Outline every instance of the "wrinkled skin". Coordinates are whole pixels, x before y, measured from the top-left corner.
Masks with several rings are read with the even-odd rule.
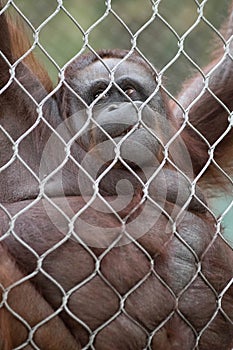
[[[56,130],[56,134],[42,121],[35,125],[38,116],[35,103],[14,82],[0,95],[1,109],[0,116],[2,125],[15,141],[32,126],[36,126],[19,144],[19,158],[13,159],[12,143],[4,133],[0,134],[2,171],[0,177],[2,207],[0,213],[1,228],[0,283],[5,290],[13,283],[30,274],[30,278],[10,290],[7,301],[0,309],[0,349],[9,350],[26,342],[26,349],[33,348],[27,329],[12,313],[9,306],[25,319],[32,328],[45,318],[57,311],[51,319],[34,331],[33,340],[41,349],[77,349],[94,347],[99,350],[122,349],[190,350],[231,349],[233,339],[233,291],[230,281],[233,275],[233,252],[216,232],[215,221],[207,210],[205,197],[199,187],[195,185],[195,195],[191,195],[191,182],[206,162],[207,151],[203,144],[187,127],[169,147],[169,162],[166,157],[165,146],[178,129],[179,121],[169,109],[164,93],[157,88],[155,72],[138,56],[133,55],[122,63],[126,51],[112,50],[98,53],[105,63],[100,62],[91,54],[80,57],[72,62],[65,72],[65,84],[45,102],[42,109],[44,119]],[[47,82],[32,69],[30,63],[20,62],[15,75],[38,103],[48,94]],[[3,14],[0,18],[0,48],[12,64],[16,58],[12,46],[7,23]],[[211,128],[207,126],[208,112],[204,123],[199,123],[198,108],[194,118],[191,114],[193,124],[211,140]],[[45,181],[44,193],[56,203],[56,207],[47,199],[37,198],[39,191],[38,181],[21,160],[29,165],[38,178]],[[0,58],[0,82],[3,87],[9,79],[8,68],[4,60]],[[87,204],[95,192],[97,182],[99,191],[94,201]],[[221,65],[217,74],[223,78],[222,71],[230,67]],[[217,123],[211,127],[221,135],[222,130]],[[111,87],[110,70],[115,71],[114,82]],[[227,119],[226,113],[221,113],[222,125]],[[65,153],[63,140],[71,145]],[[222,144],[222,150],[229,146],[229,141]],[[197,102],[203,106],[207,103],[201,99]],[[60,170],[46,177],[59,166]]]
[[[172,232],[172,228],[165,216],[160,214],[159,219],[149,232],[138,239],[139,246],[132,243],[115,247],[108,252],[102,248],[91,248],[92,254],[79,244],[75,235],[68,239],[56,227],[66,227],[64,216],[51,207],[52,224],[48,217],[49,208],[45,211],[43,204],[39,203],[16,220],[15,233],[39,255],[46,254],[42,264],[44,271],[50,275],[61,285],[65,292],[74,289],[67,302],[68,310],[84,322],[93,331],[116,315],[113,321],[109,323],[96,334],[94,344],[97,349],[121,348],[138,349],[145,348],[148,342],[147,332],[151,332],[159,326],[162,321],[170,319],[152,338],[151,345],[152,349],[191,349],[195,343],[194,333],[182,319],[180,312],[198,332],[209,322],[216,309],[216,295],[206,283],[206,279],[219,294],[230,280],[233,271],[230,263],[231,251],[227,250],[219,237],[206,253],[204,253],[211,241],[213,226],[195,213],[187,212],[177,224],[177,237]],[[206,349],[227,347],[231,340],[232,326],[223,316],[220,310],[202,335],[200,341],[200,349]],[[35,270],[38,258],[11,236],[4,240],[4,245],[17,260],[20,269],[28,274]],[[62,294],[57,286],[39,271],[31,281],[40,289],[47,302],[56,310],[62,305]],[[119,222],[113,214],[101,214],[89,209],[80,218],[93,225],[101,225],[103,232],[107,226],[115,227],[115,239],[121,232]],[[89,332],[63,310],[60,316],[64,323],[81,346],[87,345]],[[232,318],[232,289],[228,289],[222,300],[222,309]],[[68,202],[76,213],[85,204],[76,197],[69,197]],[[7,205],[7,209],[15,213],[29,202]],[[73,231],[80,237],[88,242],[87,229],[83,233],[78,224]],[[101,262],[97,273],[90,279],[87,278],[95,272],[95,260],[99,257]],[[58,198],[55,203],[66,212],[67,204]],[[121,298],[126,298],[124,306],[125,313],[118,313]],[[173,313],[177,299],[179,303],[179,313]],[[57,242],[60,246],[54,251],[48,252]],[[102,246],[104,238],[109,244],[109,234],[102,236]],[[167,203],[167,211],[172,212],[172,205]],[[106,280],[114,287],[115,292],[106,284]],[[6,216],[2,220],[7,227],[8,220]],[[198,274],[198,265],[201,261],[202,269]],[[151,209],[152,217],[156,209],[152,205]],[[180,239],[185,241],[191,248],[185,246]],[[144,283],[138,283],[146,276]],[[141,326],[134,323],[134,318]],[[225,329],[220,334],[218,329]],[[145,255],[143,247],[149,255]],[[209,266],[214,267],[210,271]],[[81,283],[86,279],[86,283]]]

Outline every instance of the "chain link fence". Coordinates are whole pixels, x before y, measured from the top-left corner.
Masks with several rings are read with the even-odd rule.
[[[0,171],[1,196],[0,209],[1,230],[0,247],[0,349],[97,349],[220,350],[233,348],[233,276],[232,227],[229,222],[228,236],[224,236],[223,219],[231,215],[232,205],[231,152],[232,106],[230,84],[232,73],[232,14],[228,15],[230,2],[224,2],[222,15],[209,19],[206,14],[210,1],[190,1],[191,12],[185,12],[183,2],[177,2],[179,10],[188,20],[183,28],[179,21],[167,19],[166,14],[172,5],[164,0],[139,2],[103,1],[99,3],[58,0],[47,4],[8,0],[1,3],[0,18],[0,87],[1,115],[0,136],[1,148]],[[59,43],[60,57],[55,56],[52,46],[60,26],[72,37],[72,58],[67,52],[68,42]],[[198,42],[200,25],[209,33],[204,40],[218,49],[213,62],[209,55],[201,55]],[[226,191],[229,198],[218,213],[210,203],[217,191]],[[224,17],[228,19],[224,29],[218,29]],[[190,39],[196,31],[196,47]],[[52,81],[44,67],[52,70]],[[37,63],[42,58],[44,64]],[[206,68],[202,66],[212,61]],[[36,5],[41,12],[35,11]]]

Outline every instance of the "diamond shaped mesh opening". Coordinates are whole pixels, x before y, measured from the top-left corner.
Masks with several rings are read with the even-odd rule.
[[[103,2],[61,0],[35,3],[24,0],[0,1],[0,100],[1,104],[0,215],[1,225],[0,248],[0,348],[5,350],[16,349],[91,349],[222,350],[233,349],[233,328],[232,175],[232,43],[232,7],[230,2],[192,1],[185,4],[181,1],[109,1]]]

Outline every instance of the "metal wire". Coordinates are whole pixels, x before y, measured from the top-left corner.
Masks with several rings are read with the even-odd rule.
[[[31,201],[14,213],[9,212],[5,204],[1,203],[0,208],[8,218],[9,226],[0,238],[2,242],[10,235],[37,258],[37,267],[32,273],[23,277],[6,288],[2,288],[2,298],[0,306],[4,307],[28,329],[28,337],[26,341],[15,349],[22,349],[28,344],[34,349],[39,349],[35,339],[36,331],[54,317],[64,311],[76,322],[83,326],[89,334],[89,341],[82,349],[95,349],[95,337],[122,314],[130,320],[147,335],[147,344],[145,349],[152,349],[152,341],[154,336],[166,324],[171,320],[176,312],[183,321],[192,331],[196,339],[193,349],[199,349],[199,343],[203,333],[207,330],[219,312],[232,323],[232,320],[222,306],[222,298],[232,284],[233,278],[219,294],[202,271],[202,261],[217,239],[222,239],[225,245],[229,245],[223,234],[222,223],[224,218],[233,206],[233,198],[218,217],[210,207],[196,195],[198,183],[210,165],[214,164],[222,176],[226,177],[232,189],[233,183],[227,171],[220,166],[215,159],[215,150],[219,143],[225,138],[232,128],[232,113],[210,88],[209,83],[210,78],[227,57],[232,58],[230,48],[232,37],[226,40],[212,22],[205,17],[205,7],[209,0],[199,2],[195,0],[197,15],[196,19],[181,36],[160,11],[161,0],[146,2],[151,7],[147,19],[135,33],[125,21],[123,15],[114,7],[115,3],[110,0],[106,1],[104,13],[85,30],[71,11],[67,9],[66,1],[58,0],[54,11],[36,28],[25,14],[16,1],[8,0],[0,14],[14,9],[33,33],[33,41],[29,50],[19,57],[12,65],[1,52],[9,67],[10,79],[0,91],[1,95],[15,83],[26,95],[35,106],[37,110],[37,117],[31,126],[15,140],[9,132],[1,125],[0,130],[12,144],[13,153],[7,162],[0,167],[0,174],[12,165],[17,160],[24,166],[38,184],[38,194]],[[105,66],[105,62],[101,59],[92,44],[90,37],[109,16],[113,16],[116,21],[123,27],[131,42],[128,53],[119,64],[120,66],[135,50],[153,70],[157,78],[157,86],[152,95],[140,106],[132,102],[137,114],[137,121],[132,129],[117,143],[93,117],[93,111],[97,102],[114,86],[123,94],[125,94],[115,81],[116,66],[112,71],[108,67],[110,80],[108,87],[101,93],[91,105],[87,105],[84,101],[65,80],[65,71],[72,61],[88,50],[94,53]],[[133,234],[127,222],[127,218],[141,206],[147,203],[167,219],[172,234],[165,244],[167,245],[175,238],[194,260],[196,268],[191,279],[177,293],[155,269],[154,260],[147,250]],[[33,327],[13,309],[8,301],[9,294],[19,285],[31,280],[39,272],[47,278],[52,284],[58,288],[62,296],[62,304],[49,316]],[[27,212],[38,204],[42,200],[62,217],[66,223],[66,227],[62,230],[63,238],[40,255],[31,245],[17,234],[17,221],[22,218]],[[95,278],[98,276],[113,292],[119,301],[119,309],[109,318],[93,331],[69,306],[69,300],[72,295]],[[175,303],[175,307],[151,333],[128,312],[125,306],[128,298],[149,280],[153,275],[169,292]],[[113,249],[121,244],[123,237],[129,243],[134,245],[145,257],[149,265],[148,272],[133,286],[125,294],[121,294],[102,272],[101,265],[105,258]],[[46,258],[69,240],[74,240],[92,257],[95,267],[91,274],[71,288],[67,290],[52,276],[43,268]],[[143,196],[135,208],[123,219],[114,208],[99,191],[100,182],[119,161],[143,186]],[[141,124],[161,146],[163,150],[163,158],[155,171],[143,182],[122,155],[122,145]],[[41,178],[24,159],[20,154],[21,143],[42,123],[50,129],[56,142],[60,143],[64,158],[52,168]],[[88,117],[80,129],[75,131],[73,137],[67,141],[65,134],[50,123],[44,112],[47,101],[59,90],[64,85],[77,99],[85,104]],[[83,38],[83,44],[81,49],[61,67],[39,40],[43,31],[52,20],[61,13],[72,21]],[[46,187],[51,179],[60,174],[65,166],[70,160],[78,169],[83,172],[92,184],[93,191],[76,213],[71,210],[67,201],[63,207],[52,197],[46,193]],[[87,168],[76,160],[71,150],[76,139],[89,127],[91,122],[98,127],[112,146],[114,155],[111,161],[99,177],[95,178],[93,174],[88,172]],[[57,70],[59,79],[52,91],[48,93],[39,103],[17,77],[16,70],[20,63],[36,48],[40,49],[46,57]],[[97,257],[77,228],[77,222],[83,224],[82,216],[88,209],[92,207],[97,199],[101,201],[119,224],[119,231],[105,248],[103,252]],[[161,89],[181,108],[183,115],[183,122],[179,130],[173,130],[169,139],[165,142],[142,121],[143,109],[157,93]],[[189,120],[189,113],[191,109],[206,91],[226,110],[229,116],[230,122],[226,130],[214,144],[210,145],[208,141],[192,124]],[[216,231],[200,257],[196,251],[181,234],[178,226],[185,214],[189,204],[194,197],[208,210],[209,215],[215,219]],[[209,149],[209,158],[202,170],[195,178],[191,178],[174,162],[175,154],[171,155],[173,146],[180,137],[183,129],[188,126],[204,140]],[[217,300],[216,308],[209,320],[201,330],[197,331],[187,317],[179,308],[179,303],[185,293],[197,278],[201,278],[214,294]],[[167,211],[166,207],[151,196],[149,187],[157,177],[168,162],[189,183],[190,195],[184,200],[176,213]],[[223,44],[225,51],[220,61],[206,74],[190,55],[185,46],[186,40],[196,29],[203,22]],[[155,69],[153,64],[139,47],[140,35],[156,22],[160,22],[174,37],[177,42],[177,51],[173,57],[159,69]],[[203,78],[203,88],[188,106],[182,103],[163,81],[169,71],[181,57],[185,57],[189,64],[200,73]]]

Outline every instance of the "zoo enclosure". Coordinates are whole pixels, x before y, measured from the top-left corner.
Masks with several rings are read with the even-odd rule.
[[[127,22],[124,11],[120,11],[122,6],[128,7],[128,19],[134,8],[140,7],[139,2],[129,2],[125,6],[122,1],[107,1],[102,3],[92,14],[98,17],[85,27],[79,23],[84,21],[76,11],[78,8],[83,14],[83,7],[88,15],[90,13],[87,6],[93,7],[92,2],[85,2],[85,7],[80,1],[80,6],[70,1],[54,1],[52,5],[48,5],[50,11],[44,20],[39,23],[37,16],[33,17],[35,13],[27,14],[27,7],[23,1],[8,1],[8,6],[3,10],[15,12],[24,20],[32,36],[32,47],[18,61],[23,60],[32,51],[36,51],[43,57],[47,66],[51,68],[54,81],[59,80],[55,84],[54,92],[64,81],[64,70],[73,59],[87,50],[97,52],[96,41],[101,48],[106,48],[118,46],[130,50],[136,50],[148,63],[152,62],[156,68],[159,83],[170,99],[178,102],[175,97],[187,76],[196,72],[202,72],[202,67],[209,59],[209,53],[206,54],[205,49],[209,37],[215,37],[215,46],[221,46],[223,56],[227,54],[227,49],[229,43],[224,40],[219,29],[219,23],[212,23],[219,19],[210,19],[204,14],[209,5],[208,1],[201,2],[195,1],[189,3],[192,10],[185,29],[178,27],[173,18],[169,19],[163,13],[166,9],[166,1],[147,1],[142,13],[144,17],[137,20],[134,31]],[[73,29],[66,32],[75,32],[75,40],[71,51],[73,55],[67,60],[67,56],[61,59],[55,55],[49,47],[51,43],[45,44],[46,34],[42,34],[59,16],[69,22]],[[218,212],[212,208],[208,209],[216,216],[216,231],[218,231],[223,219],[230,216],[232,204],[232,197],[224,205],[224,209],[220,210],[221,214],[218,218]],[[193,33],[198,33],[194,40],[199,36],[199,27],[203,27],[209,34],[205,40],[201,37],[200,42],[194,45],[192,39]],[[100,40],[110,27],[110,39],[102,44]],[[219,169],[224,177],[228,177],[229,185],[233,185],[224,169]],[[14,220],[30,208],[25,207],[22,211],[14,216]],[[195,45],[201,47],[202,55],[200,60],[200,49],[190,50]],[[38,110],[42,111],[42,106],[46,101],[45,97]],[[148,45],[153,48],[148,54],[146,50]],[[116,45],[115,38],[116,33],[120,40]],[[80,37],[80,41],[76,43],[76,35]],[[180,1],[180,7],[176,4],[181,12],[182,5]],[[167,6],[173,7],[171,3],[167,2]],[[162,27],[167,34],[162,34]],[[226,13],[227,5],[222,11]],[[26,275],[22,282],[28,280]],[[131,293],[138,287],[134,286]],[[233,237],[228,237],[230,243]],[[148,38],[144,33],[148,32]],[[53,24],[55,28],[58,24]],[[167,53],[162,53],[163,49]],[[70,156],[69,151],[66,156]],[[30,171],[34,172],[26,165]],[[64,45],[59,44],[60,48]],[[173,38],[168,40],[169,36]],[[13,65],[12,78],[14,70]],[[158,37],[153,34],[157,33]],[[126,36],[126,40],[122,39]]]

